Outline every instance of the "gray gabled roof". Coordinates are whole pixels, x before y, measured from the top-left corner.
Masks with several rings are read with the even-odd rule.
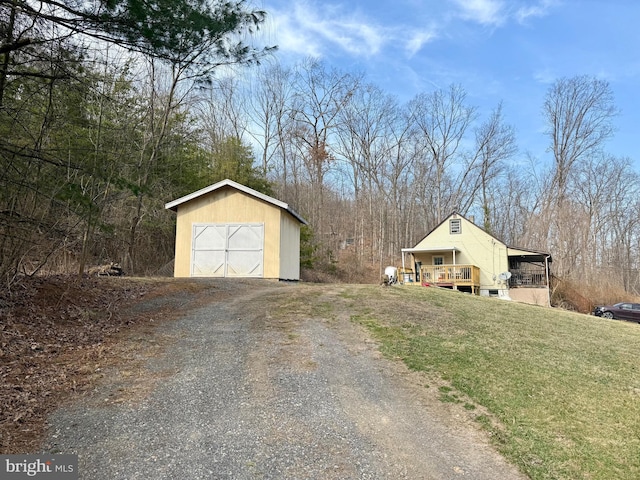
[[[301,223],[308,226],[308,222],[298,214],[286,203],[264,194],[236,182],[229,179],[226,179],[165,204],[165,209],[169,209],[173,211],[177,211],[179,205],[190,201],[203,195],[207,194],[224,187],[232,187],[249,195],[276,206],[288,212]]]

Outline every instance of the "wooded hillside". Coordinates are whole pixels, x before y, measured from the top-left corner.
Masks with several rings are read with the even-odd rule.
[[[35,12],[29,2],[0,0],[0,165],[0,274],[7,285],[20,274],[86,272],[89,266],[118,262],[128,274],[144,275],[164,273],[173,258],[174,214],[163,209],[165,203],[227,177],[290,203],[311,225],[303,235],[303,263],[317,275],[352,281],[377,281],[384,266],[398,264],[402,247],[411,247],[455,208],[509,245],[552,253],[554,275],[569,282],[580,294],[608,301],[603,295],[640,294],[640,177],[630,158],[613,157],[605,150],[617,109],[610,86],[604,80],[583,76],[559,79],[549,88],[541,112],[549,158],[533,158],[518,148],[517,134],[499,104],[488,115],[469,103],[463,84],[425,92],[404,103],[367,81],[365,74],[337,70],[313,58],[289,68],[279,64],[273,49],[244,42],[263,23],[266,13],[251,10],[242,2],[221,5],[192,0],[157,2],[158,10],[149,10],[136,1],[42,3],[43,8]]]

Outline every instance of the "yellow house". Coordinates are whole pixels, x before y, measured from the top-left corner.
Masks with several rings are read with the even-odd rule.
[[[549,265],[552,257],[546,253],[510,247],[455,211],[412,248],[402,248],[402,268],[401,279],[406,284],[447,287],[484,296],[492,296],[548,306],[550,305],[549,290]]]
[[[285,203],[233,181],[227,179],[165,204],[165,208],[177,212],[174,277],[250,277],[287,280],[300,280],[300,226],[308,223]]]

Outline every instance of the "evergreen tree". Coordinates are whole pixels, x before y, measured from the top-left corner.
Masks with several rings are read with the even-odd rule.
[[[260,169],[254,166],[254,160],[251,148],[243,144],[239,138],[230,137],[225,139],[215,146],[212,153],[210,171],[210,183],[215,183],[225,179],[229,179],[265,194],[269,195],[273,195],[272,187]]]

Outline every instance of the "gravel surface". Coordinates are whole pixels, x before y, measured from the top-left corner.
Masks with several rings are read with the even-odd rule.
[[[274,298],[285,301],[288,293],[299,295],[309,286],[266,282],[219,282],[219,292],[205,305],[159,328],[154,334],[160,341],[170,340],[163,355],[147,359],[144,376],[156,380],[141,398],[117,397],[128,389],[127,382],[145,382],[138,376],[111,375],[89,400],[57,412],[50,420],[51,434],[44,449],[50,453],[78,453],[80,479],[444,479],[525,479],[488,445],[485,435],[472,425],[451,416],[401,364],[384,359],[362,329],[345,318],[304,317],[279,314]]]

